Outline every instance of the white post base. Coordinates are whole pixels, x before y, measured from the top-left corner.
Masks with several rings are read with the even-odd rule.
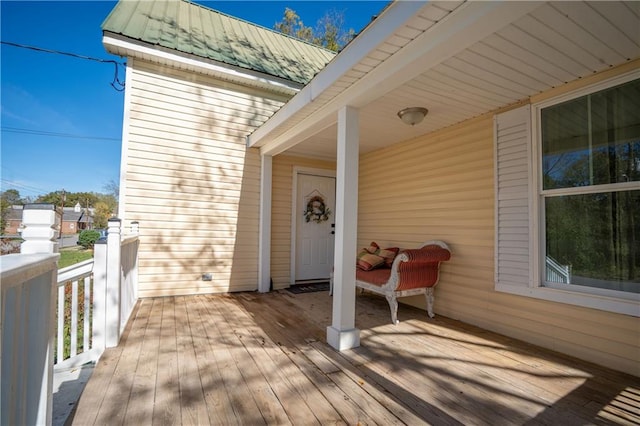
[[[327,326],[327,342],[334,348],[339,351],[355,348],[360,346],[360,330],[355,328],[346,330],[339,330],[331,326]]]

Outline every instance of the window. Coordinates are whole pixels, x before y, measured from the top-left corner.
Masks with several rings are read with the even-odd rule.
[[[599,89],[600,90],[539,107],[539,170],[538,189],[540,208],[540,252],[542,261],[540,281],[542,286],[616,297],[640,293],[640,79],[635,79]]]

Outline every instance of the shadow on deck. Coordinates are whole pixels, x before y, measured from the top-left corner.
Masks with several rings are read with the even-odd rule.
[[[381,297],[358,295],[356,326],[362,330],[360,348],[337,353],[325,343],[326,328],[331,318],[331,299],[326,292],[293,295],[283,290],[266,294],[249,293],[141,299],[118,347],[105,351],[84,391],[72,420],[73,424],[317,424],[519,424],[640,424],[640,378],[626,375],[442,317],[429,320],[423,311],[402,305],[399,326],[390,325],[387,302]]]

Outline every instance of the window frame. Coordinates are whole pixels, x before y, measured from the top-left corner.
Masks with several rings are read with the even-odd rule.
[[[562,94],[531,105],[531,134],[533,147],[531,192],[532,224],[531,240],[534,257],[532,264],[532,296],[555,301],[629,315],[640,316],[640,294],[592,287],[574,286],[567,288],[566,284],[545,282],[546,236],[544,202],[546,198],[557,196],[640,190],[640,182],[627,182],[579,187],[551,189],[544,189],[542,167],[542,126],[541,111],[545,108],[604,90],[640,78],[640,71],[635,70],[582,88]]]

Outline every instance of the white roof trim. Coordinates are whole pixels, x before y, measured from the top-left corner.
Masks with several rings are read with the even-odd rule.
[[[109,52],[118,55],[144,59],[144,55],[155,57],[168,63],[179,64],[191,70],[195,70],[204,74],[212,75],[225,80],[236,81],[240,80],[249,85],[292,95],[298,93],[303,85],[275,77],[268,78],[264,74],[216,62],[205,58],[188,56],[179,52],[169,51],[162,47],[149,45],[142,42],[133,42],[128,39],[118,37],[116,34],[111,35],[105,34],[103,38],[103,44]]]
[[[363,59],[382,42],[392,35],[396,28],[405,22],[424,6],[424,2],[414,1],[401,1],[389,5],[379,17],[358,36],[323,69],[291,100],[252,134],[247,138],[248,146],[259,146],[262,139],[297,112],[311,102],[343,75]]]
[[[374,50],[423,7],[427,7],[429,3],[397,1],[390,5],[378,19],[350,44],[293,98],[251,135],[247,139],[248,145],[261,147],[261,154],[276,155],[294,146],[309,136],[335,123],[337,110],[346,105],[361,107],[399,86],[464,49],[540,6],[541,2],[468,2],[413,40],[403,48],[311,115],[303,118],[297,125],[280,135],[274,136],[274,131],[315,99],[355,65]]]

